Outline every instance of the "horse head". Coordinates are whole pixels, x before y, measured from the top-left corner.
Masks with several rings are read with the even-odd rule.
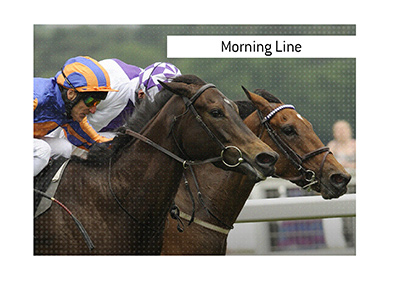
[[[239,117],[236,104],[225,96],[211,84],[206,85],[203,81],[192,75],[191,83],[179,81],[179,78],[169,83],[162,83],[163,87],[177,95],[167,103],[176,105],[179,109],[172,120],[171,133],[183,153],[192,160],[202,160],[213,157],[220,157],[219,162],[212,162],[218,167],[243,173],[257,179],[264,179],[274,173],[275,169],[274,165],[278,158],[278,154],[253,134]],[[203,144],[199,144],[199,140],[203,141]]]
[[[258,112],[255,112],[245,120],[248,126],[257,126],[257,130],[253,130],[256,134],[260,134],[260,138],[277,152],[280,156],[276,166],[276,176],[287,179],[304,188],[310,187],[315,191],[320,192],[325,199],[337,198],[346,193],[348,184],[351,177],[323,143],[313,130],[311,123],[294,110],[293,106],[284,104],[279,100],[269,101],[263,97],[249,91],[243,87],[246,94],[256,107]]]

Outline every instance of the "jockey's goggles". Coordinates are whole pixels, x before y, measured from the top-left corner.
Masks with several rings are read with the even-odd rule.
[[[90,96],[84,99],[83,100],[86,106],[90,108],[91,107],[97,106],[100,103],[101,99],[96,99]]]

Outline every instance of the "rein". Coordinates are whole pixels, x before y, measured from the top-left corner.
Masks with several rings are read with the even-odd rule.
[[[53,197],[47,195],[46,193],[36,189],[34,189],[34,191],[45,198],[54,202],[67,212],[73,220],[76,225],[81,233],[90,251],[92,251],[95,247],[86,230],[82,224],[72,213],[66,206],[59,201]]]
[[[322,170],[327,157],[331,152],[329,148],[325,146],[317,149],[306,154],[301,156],[294,151],[273,129],[270,124],[270,120],[280,111],[286,109],[291,109],[295,110],[294,106],[285,104],[278,107],[271,111],[268,115],[263,118],[260,110],[257,110],[261,123],[265,128],[271,138],[278,147],[283,153],[292,163],[301,174],[299,176],[292,178],[285,178],[285,179],[296,182],[300,181],[304,179],[308,183],[302,187],[304,190],[319,182],[315,172],[311,170],[304,167],[304,162],[313,157],[320,154],[325,153],[319,169],[318,174],[319,180],[322,176]]]
[[[302,156],[298,155],[272,128],[269,122],[273,116],[277,114],[280,111],[286,109],[295,109],[293,105],[281,105],[273,110],[264,118],[259,110],[257,110],[261,123],[265,128],[274,142],[286,156],[301,173],[299,176],[292,178],[284,178],[293,181],[300,181],[303,179],[308,183],[301,188],[307,189],[318,182],[315,172],[304,167],[304,162],[315,156],[326,152],[321,163],[318,174],[320,179],[322,175],[322,169],[327,157],[331,152],[328,147],[322,147],[317,149]],[[177,220],[176,216],[189,221],[189,225],[193,222],[197,223],[197,224],[214,231],[224,234],[228,234],[233,227],[226,224],[217,217],[211,213],[202,200],[200,189],[193,171],[190,167],[199,199],[203,206],[209,214],[221,224],[225,227],[222,228],[195,218],[194,207],[194,200],[187,181],[185,177],[185,186],[191,198],[193,206],[193,210],[191,215],[178,211],[176,205],[174,205],[174,211],[178,213],[171,217]],[[181,225],[178,224],[178,231],[183,232],[183,225],[180,221]]]
[[[244,160],[241,150],[235,146],[225,146],[215,135],[208,127],[204,122],[199,114],[193,105],[194,103],[200,96],[204,91],[210,88],[215,88],[214,84],[209,83],[201,87],[191,98],[183,97],[184,103],[185,101],[186,110],[184,113],[178,116],[175,116],[170,129],[172,133],[173,127],[179,117],[187,113],[187,109],[191,111],[195,117],[197,121],[206,132],[212,140],[213,139],[221,148],[221,152],[220,156],[208,159],[201,161],[196,161],[184,159],[180,157],[161,146],[144,136],[132,130],[128,129],[125,130],[125,134],[129,135],[146,143],[177,161],[181,163],[185,169],[189,166],[199,165],[203,164],[212,163],[220,161],[225,165],[232,168],[237,166],[241,164]],[[224,156],[225,152],[230,149],[234,149],[238,152],[239,156],[238,161],[234,164],[229,164],[224,160]],[[184,153],[177,142],[177,141],[173,133],[173,136],[176,144],[181,152]]]
[[[180,233],[184,231],[184,225],[181,218],[188,221],[188,226],[190,226],[193,222],[205,228],[227,235],[234,227],[233,225],[229,225],[225,223],[215,215],[211,211],[206,205],[202,197],[200,190],[200,188],[192,167],[189,166],[194,182],[197,192],[198,199],[203,207],[206,211],[208,215],[212,217],[222,225],[224,226],[222,227],[217,226],[202,220],[195,217],[195,201],[185,174],[183,172],[183,178],[185,186],[185,189],[188,193],[192,203],[193,209],[192,207],[192,212],[190,215],[180,211],[180,210],[174,201],[170,211],[171,218],[177,221],[177,229]]]
[[[128,129],[126,131],[125,129],[125,134],[129,135],[144,142],[165,154],[172,158],[181,163],[185,169],[189,166],[204,164],[209,163],[217,162],[222,160],[222,156],[208,159],[202,161],[198,161],[186,160],[180,157],[168,150],[161,146],[144,136],[132,130]]]
[[[129,129],[124,130],[126,134],[140,140],[179,162],[182,163],[184,169],[190,168],[192,171],[192,166],[216,162],[220,161],[228,167],[236,167],[241,164],[244,160],[241,150],[235,146],[225,146],[206,125],[193,105],[203,92],[209,88],[215,88],[215,85],[210,83],[203,86],[189,99],[187,97],[183,97],[184,103],[185,101],[186,110],[183,114],[174,117],[171,127],[171,131],[176,144],[179,150],[184,154],[183,150],[180,147],[172,131],[175,123],[179,117],[186,114],[189,109],[194,115],[197,121],[211,138],[221,147],[221,152],[220,156],[200,161],[195,161],[182,158],[168,150],[139,133]],[[111,183],[111,176],[112,158],[110,158],[108,180],[110,192],[121,209],[136,222],[140,223],[122,204],[113,190]],[[239,156],[236,164],[228,164],[224,159],[224,153],[230,149],[234,149],[238,152]],[[198,189],[198,194],[201,201],[210,214],[218,220],[205,206],[202,200],[200,191]],[[163,221],[161,226],[163,228]],[[178,230],[180,229],[178,224]],[[179,209],[177,211],[179,214]],[[156,232],[158,229],[155,229]]]

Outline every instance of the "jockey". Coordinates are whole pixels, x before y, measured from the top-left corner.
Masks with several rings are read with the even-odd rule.
[[[166,82],[182,74],[177,67],[169,63],[163,62],[157,62],[143,69],[125,63],[117,59],[107,59],[99,62],[110,75],[111,87],[120,91],[116,92],[109,92],[106,100],[102,101],[97,107],[96,113],[88,115],[88,120],[95,130],[99,131],[103,135],[112,138],[115,134],[108,132],[114,130],[124,124],[126,119],[133,113],[135,106],[139,104],[140,100],[147,95],[152,101],[154,96],[162,87],[159,81]]]
[[[106,136],[112,137],[114,136],[103,132],[105,132],[116,129],[118,127],[123,125],[125,120],[133,111],[135,103],[134,98],[140,72],[142,72],[142,68],[132,65],[127,64],[118,59],[106,59],[99,62],[109,74],[111,87],[120,91],[116,92],[109,92],[106,99],[97,106],[96,113],[88,115],[88,120],[92,126],[96,131],[101,132]]]
[[[87,115],[96,111],[96,106],[100,101],[105,99],[108,91],[118,91],[111,88],[109,76],[106,70],[95,60],[89,57],[78,57],[69,59],[55,77],[47,79],[41,78],[34,78],[34,95],[33,97],[34,109],[34,177],[46,166],[51,156],[55,158],[61,156],[70,157],[72,150],[70,142],[76,146],[87,150],[94,142],[107,142],[109,139],[99,135],[90,125],[87,120]],[[60,126],[63,128],[66,137],[68,141],[64,138],[49,137],[45,136]]]

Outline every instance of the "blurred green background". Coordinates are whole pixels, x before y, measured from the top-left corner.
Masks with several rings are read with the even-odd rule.
[[[207,82],[212,82],[227,96],[234,100],[244,100],[245,96],[241,88],[241,84],[251,91],[257,88],[266,89],[286,103],[293,104],[299,113],[312,122],[315,131],[326,145],[332,138],[332,124],[342,118],[350,123],[355,137],[356,127],[356,58],[335,58],[323,59],[317,58],[303,59],[299,58],[283,59],[266,58],[254,59],[179,59],[167,58],[167,35],[329,35],[356,35],[356,25],[161,25],[34,25],[34,77],[53,77],[69,58],[80,55],[87,55],[99,60],[110,58],[117,58],[127,63],[144,68],[157,61],[167,61],[177,66],[183,74],[195,74]]]

